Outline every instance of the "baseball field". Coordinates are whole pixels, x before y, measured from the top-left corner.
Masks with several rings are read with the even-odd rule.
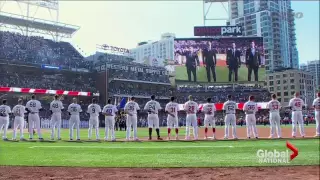
[[[0,141],[0,179],[107,179],[221,179],[282,179],[286,178],[297,179],[319,179],[319,138],[313,138],[315,127],[311,126],[306,127],[306,138],[289,139],[292,126],[285,126],[282,130],[284,139],[269,139],[269,126],[260,126],[258,132],[261,139],[245,139],[246,127],[238,127],[237,132],[240,140],[223,140],[223,128],[217,128],[217,140],[185,141],[146,141],[148,128],[139,128],[138,133],[141,142],[124,142],[125,131],[116,131],[118,142],[103,142],[87,141],[87,129],[81,129],[81,141],[68,142],[68,129],[62,129],[62,141],[46,141],[42,142],[36,141],[18,142],[10,141]],[[298,149],[298,156],[287,163],[272,163],[260,162],[257,154],[258,150],[269,151],[287,151],[293,153],[286,146],[287,141]],[[50,130],[43,129],[44,138],[49,140]],[[161,128],[161,136],[166,137],[166,128]],[[180,140],[184,135],[184,128],[180,128]],[[202,127],[198,138],[203,138],[204,131]],[[103,139],[103,128],[99,133]],[[13,132],[9,132],[10,139]]]
[[[225,66],[216,66],[216,70],[217,82],[228,82],[228,74],[229,72],[227,67]],[[175,66],[175,79],[178,80],[188,80],[188,78],[186,68],[185,66]],[[205,67],[199,67],[197,70],[197,76],[198,82],[208,82],[207,77],[206,71]],[[239,68],[238,73],[238,80],[241,81],[247,81],[248,71],[244,64]],[[264,81],[265,79],[266,73],[265,68],[260,68],[258,73],[259,75],[259,81]],[[254,80],[254,75],[252,72],[252,78],[250,79]],[[213,80],[211,77],[211,81],[213,82]],[[212,73],[211,76],[212,78]]]

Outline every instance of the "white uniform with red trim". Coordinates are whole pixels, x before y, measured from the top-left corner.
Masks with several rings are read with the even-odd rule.
[[[42,137],[41,131],[40,124],[39,110],[42,109],[41,103],[37,100],[31,99],[33,100],[28,101],[26,105],[26,107],[29,111],[28,117],[29,129],[29,138],[32,139],[33,137],[33,130],[35,124],[37,130],[38,136],[39,138],[43,138]]]
[[[273,138],[275,133],[275,128],[277,131],[278,138],[281,138],[282,135],[281,134],[280,117],[280,113],[279,111],[281,107],[281,105],[279,101],[277,100],[270,100],[267,105],[267,109],[269,109],[269,113],[270,129],[270,137]]]
[[[166,105],[165,110],[165,111],[169,112],[174,115],[174,117],[168,114],[167,119],[167,127],[171,129],[172,128],[179,128],[178,118],[179,104],[175,102],[170,102]]]
[[[193,128],[193,132],[194,138],[196,141],[198,138],[198,129],[197,118],[196,113],[198,112],[199,108],[197,103],[193,101],[187,101],[184,105],[184,110],[185,110],[187,114],[186,119],[186,139],[189,140],[190,138],[190,126],[194,127]]]
[[[302,110],[303,106],[305,105],[303,100],[299,98],[292,98],[289,102],[289,107],[291,107],[292,113],[292,136],[295,137],[296,135],[296,129],[297,123],[299,124],[300,132],[301,136],[304,137],[305,135],[304,128],[304,124]]]
[[[151,100],[147,102],[144,108],[144,110],[147,110],[148,112],[148,128],[154,128],[159,129],[159,122],[158,111],[162,109],[159,103],[160,102],[158,102],[154,100]]]
[[[252,131],[254,136],[256,139],[258,136],[258,134],[256,126],[256,119],[255,114],[258,110],[257,102],[249,101],[244,104],[243,111],[245,111],[246,116],[245,116],[247,131],[247,137],[250,138],[251,134]]]
[[[0,108],[0,130],[1,132],[2,128],[4,129],[3,132],[3,137],[1,138],[6,139],[7,139],[7,132],[9,124],[9,113],[11,113],[11,108],[9,106],[5,105],[1,105]]]
[[[313,105],[315,109],[315,113],[316,129],[316,136],[320,136],[320,99],[319,97],[317,98],[313,101]]]
[[[205,127],[210,127],[208,126],[214,127],[216,126],[214,114],[216,110],[216,108],[214,104],[215,103],[206,103],[203,107],[203,112],[205,113],[204,124]]]

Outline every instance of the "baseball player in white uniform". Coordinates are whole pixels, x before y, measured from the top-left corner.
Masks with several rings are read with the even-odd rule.
[[[256,124],[256,119],[255,114],[258,110],[258,107],[256,102],[254,102],[254,96],[249,96],[249,101],[248,101],[244,104],[243,111],[244,111],[246,115],[245,117],[247,129],[247,135],[248,139],[250,139],[251,133],[252,131],[255,138],[258,139],[258,134]]]
[[[32,140],[33,138],[33,128],[35,124],[35,126],[38,134],[39,140],[43,140],[41,132],[40,123],[39,111],[43,108],[42,107],[40,101],[36,100],[35,95],[32,95],[31,100],[28,101],[26,105],[26,110],[27,108],[29,115],[28,113],[29,133],[29,139]]]
[[[320,92],[317,93],[317,98],[313,101],[313,105],[315,112],[316,129],[316,133],[315,137],[320,137]]]
[[[170,140],[171,136],[171,129],[174,128],[175,128],[176,136],[176,140],[178,140],[178,135],[179,129],[178,118],[179,104],[173,101],[176,99],[173,97],[171,97],[170,101],[167,105],[166,103],[165,112],[168,114],[167,119],[168,136],[168,140]]]
[[[300,96],[299,92],[296,92],[294,98],[292,98],[289,102],[289,107],[291,108],[292,112],[292,137],[295,138],[296,136],[296,129],[297,123],[299,123],[300,131],[301,136],[304,137],[305,135],[304,128],[304,124],[302,111],[304,106],[305,106],[304,101],[300,98],[298,97]]]
[[[232,96],[230,95],[228,95],[228,99],[223,105],[223,110],[226,115],[225,116],[225,134],[224,139],[228,139],[229,137],[229,127],[231,123],[232,129],[232,134],[234,139],[237,139],[236,128],[236,119],[235,112],[236,114],[236,109],[238,109],[237,103],[233,101],[232,100]]]
[[[73,131],[74,125],[76,129],[77,139],[79,142],[80,140],[80,112],[82,112],[81,106],[78,104],[77,103],[77,99],[75,98],[73,98],[73,103],[68,106],[68,111],[70,115],[69,124],[70,141],[71,140],[73,140]]]
[[[197,115],[196,115],[199,110],[198,104],[197,103],[193,101],[193,97],[191,95],[188,97],[189,101],[187,101],[184,105],[184,110],[185,110],[187,114],[186,119],[186,135],[185,139],[188,140],[190,140],[190,128],[191,124],[193,126],[193,130],[194,140],[198,140],[198,128],[197,119]]]
[[[3,127],[3,135],[2,139],[5,141],[8,141],[7,134],[7,132],[9,124],[9,114],[11,113],[11,109],[10,107],[6,105],[7,101],[7,100],[4,99],[2,102],[2,105],[0,107],[0,129],[1,131]]]
[[[23,134],[24,126],[24,114],[26,113],[25,106],[22,105],[23,101],[24,100],[20,99],[18,101],[18,105],[14,106],[12,110],[13,113],[15,117],[14,119],[14,123],[13,136],[12,140],[16,140],[17,129],[20,128],[20,139],[21,141],[25,141]]]
[[[211,98],[207,98],[207,102],[203,107],[203,111],[205,114],[204,122],[205,130],[205,135],[204,139],[208,139],[207,132],[208,134],[208,127],[211,127],[212,129],[213,135],[213,139],[216,139],[215,135],[216,129],[215,117],[214,117],[216,109],[214,103],[211,103]]]
[[[90,115],[89,122],[88,135],[88,139],[91,140],[92,134],[92,130],[93,126],[95,128],[96,136],[96,140],[98,141],[100,140],[99,133],[99,114],[101,113],[101,109],[100,105],[97,104],[97,101],[94,97],[92,100],[92,104],[89,105],[87,111]]]
[[[61,140],[60,132],[61,128],[61,113],[64,108],[62,103],[59,99],[59,96],[55,94],[54,99],[50,104],[50,110],[52,114],[51,119],[51,130],[52,128],[51,135],[51,140],[54,140],[55,138],[55,129],[57,126],[57,139],[60,140]]]
[[[269,112],[270,130],[270,137],[268,138],[274,138],[275,133],[275,129],[277,130],[277,134],[278,138],[281,138],[282,134],[281,136],[280,116],[280,113],[281,105],[277,98],[276,94],[272,94],[272,100],[268,102],[267,107],[268,110],[269,108]]]
[[[135,102],[135,98],[133,97],[131,97],[129,102],[127,102],[124,108],[126,114],[127,112],[126,127],[127,127],[126,132],[126,140],[129,141],[131,137],[131,125],[133,128],[133,137],[135,141],[139,141],[138,137],[137,136],[137,114],[140,109],[139,105]]]
[[[116,141],[114,128],[115,124],[115,115],[118,111],[118,110],[116,106],[111,104],[111,99],[108,99],[108,104],[103,107],[102,114],[105,115],[105,141],[108,141],[109,133],[109,129],[111,132],[111,139],[112,141]]]
[[[155,97],[153,94],[151,97],[151,100],[147,102],[144,108],[148,113],[148,120],[149,136],[149,140],[152,140],[152,131],[153,127],[156,128],[157,138],[158,140],[162,140],[161,136],[160,138],[159,122],[158,111],[162,109],[159,103],[160,102],[155,101]]]

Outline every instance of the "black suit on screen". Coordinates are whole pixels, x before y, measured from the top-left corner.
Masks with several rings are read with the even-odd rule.
[[[182,55],[186,57],[186,64],[185,64],[186,66],[188,78],[188,81],[191,82],[191,73],[192,73],[194,78],[193,79],[195,83],[197,81],[196,66],[200,64],[198,56],[196,52],[185,51],[181,53],[183,54]]]
[[[235,49],[229,49],[227,52],[226,64],[227,64],[229,71],[229,73],[228,78],[230,83],[232,79],[232,75],[234,72],[234,81],[238,82],[238,69],[241,65],[241,58],[240,60],[241,52],[239,50]]]
[[[261,55],[258,49],[256,48],[254,48],[254,53],[252,52],[252,48],[248,48],[246,52],[246,63],[248,70],[248,81],[251,81],[251,75],[253,70],[254,74],[255,81],[258,81],[258,71],[259,67],[261,64]]]
[[[212,72],[212,74],[214,82],[216,82],[216,74],[215,69],[217,61],[216,58],[216,54],[215,50],[209,50],[207,49],[203,51],[203,56],[204,64],[206,65],[206,69],[208,82],[211,82],[211,73],[209,72]]]

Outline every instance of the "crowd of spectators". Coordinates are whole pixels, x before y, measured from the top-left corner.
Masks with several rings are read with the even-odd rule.
[[[0,45],[0,60],[14,63],[35,64],[44,64],[63,67],[64,68],[81,68],[90,69],[93,64],[91,61],[86,61],[83,57],[70,43],[64,42],[55,42],[51,40],[38,36],[25,36],[15,32],[0,31],[0,38],[1,36]]]
[[[135,81],[144,81],[158,83],[170,83],[168,75],[151,74],[147,74],[139,72],[128,71],[122,70],[115,70],[111,69],[110,68],[109,73],[111,79],[117,78],[115,79],[123,79]]]
[[[199,103],[204,103],[208,97],[212,98],[212,101],[216,103],[222,103],[226,101],[229,94],[233,96],[233,100],[239,103],[247,101],[249,96],[251,95],[255,96],[255,101],[260,102],[268,102],[270,99],[270,94],[268,90],[262,87],[252,86],[243,86],[239,85],[235,86],[202,86],[198,85],[196,86],[184,86],[178,87],[176,94],[179,103],[183,103],[187,101],[188,99],[188,95],[192,95],[195,101]]]
[[[5,87],[35,88],[44,89],[64,90],[73,91],[82,91],[97,92],[95,79],[93,73],[87,73],[83,72],[83,73],[78,72],[66,71],[47,69],[42,69],[34,67],[21,66],[2,64],[0,64],[0,86]]]

